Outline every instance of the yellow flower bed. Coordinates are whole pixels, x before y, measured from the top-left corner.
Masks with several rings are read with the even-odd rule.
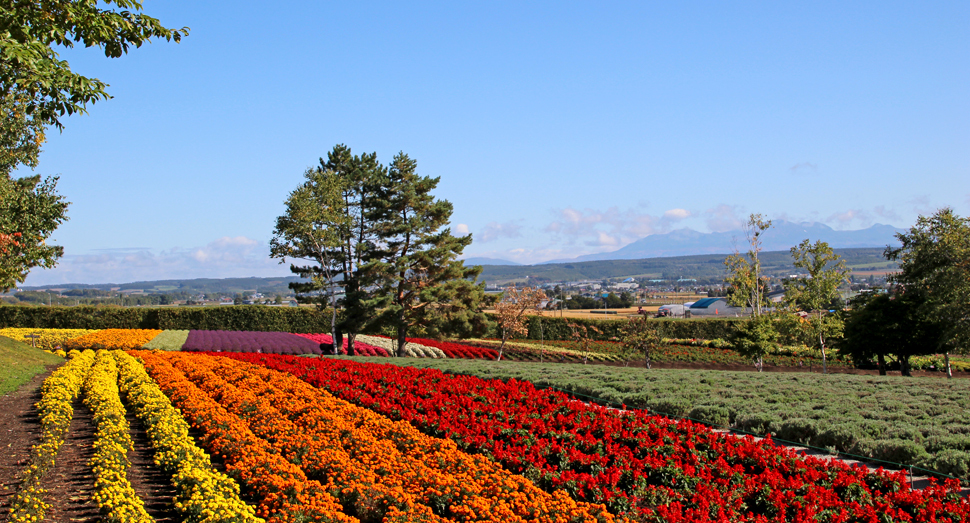
[[[5,328],[0,330],[0,336],[4,336],[24,343],[28,345],[33,345],[44,350],[55,352],[59,347],[63,347],[64,343],[70,340],[86,335],[98,332],[97,330],[85,329],[53,329],[31,328]],[[24,336],[29,335],[37,335],[40,337],[33,340]]]
[[[95,429],[94,454],[90,461],[95,478],[95,491],[92,497],[102,510],[103,521],[122,523],[155,523],[145,509],[143,500],[138,496],[127,477],[127,472],[130,465],[127,455],[133,448],[124,406],[121,401],[117,382],[118,372],[116,362],[107,351],[102,350],[97,352],[94,365],[84,384],[84,403],[92,410]]]
[[[42,520],[49,505],[43,501],[45,490],[40,487],[40,482],[54,465],[55,459],[73,418],[73,402],[79,395],[84,381],[94,361],[94,352],[89,351],[82,353],[73,353],[70,361],[59,368],[45,381],[41,389],[41,399],[36,405],[42,428],[40,442],[32,448],[30,463],[23,473],[20,488],[12,498],[9,511],[11,523],[33,522]]]
[[[163,331],[155,329],[104,329],[67,341],[64,346],[65,349],[98,349],[121,350],[130,350],[140,348]]]
[[[162,469],[171,474],[176,491],[175,506],[182,516],[182,520],[197,523],[263,523],[263,519],[256,517],[254,508],[240,499],[239,485],[231,478],[215,470],[208,455],[198,446],[189,434],[189,425],[147,373],[140,361],[124,352],[115,352],[114,356],[118,365],[120,389],[128,399],[135,414],[145,425],[155,453],[155,461]]]

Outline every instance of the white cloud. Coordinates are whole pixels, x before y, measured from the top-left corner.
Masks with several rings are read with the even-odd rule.
[[[708,229],[713,232],[723,232],[741,229],[744,223],[740,215],[740,207],[733,205],[721,204],[716,207],[705,211],[705,219]]]
[[[582,238],[587,245],[613,246],[625,244],[655,233],[664,231],[668,229],[667,221],[632,209],[622,211],[615,207],[611,207],[605,211],[590,209],[579,210],[572,208],[559,209],[557,218],[545,227],[546,231],[563,238],[571,245]]]
[[[456,224],[454,228],[454,233],[457,235],[467,235],[469,232],[469,228],[467,224],[459,223],[461,224]]]
[[[477,241],[484,243],[496,240],[502,238],[514,238],[521,237],[521,226],[511,222],[504,223],[490,222],[485,227],[478,237]]]
[[[826,218],[825,222],[835,224],[842,229],[849,229],[853,224],[860,225],[864,228],[872,224],[871,216],[867,211],[859,209],[850,209],[843,212],[838,212],[831,215]]]
[[[267,244],[243,236],[218,238],[204,246],[192,248],[174,248],[156,253],[148,249],[108,249],[89,254],[66,254],[53,270],[34,270],[23,285],[28,286],[67,283],[121,283],[167,279],[216,278],[289,275],[289,262],[281,265],[278,260],[270,258]]]
[[[597,247],[617,247],[621,246],[621,240],[615,236],[606,233],[602,231],[597,231],[597,237],[595,241],[590,241],[586,242],[586,245]]]
[[[674,221],[685,219],[691,217],[692,213],[688,210],[679,208],[676,208],[665,211],[664,218]]]

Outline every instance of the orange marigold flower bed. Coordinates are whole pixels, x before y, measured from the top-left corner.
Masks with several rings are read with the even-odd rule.
[[[79,350],[90,349],[129,350],[136,349],[147,343],[163,331],[155,329],[104,329],[76,338],[66,341],[62,347],[66,350],[75,349]]]
[[[287,374],[225,358],[185,353],[152,354],[149,358],[163,357],[220,405],[243,420],[254,434],[273,445],[290,463],[297,464],[310,478],[327,478],[324,487],[351,513],[365,521],[489,521],[563,523],[606,523],[621,520],[608,513],[604,506],[577,502],[563,492],[545,493],[524,477],[512,474],[484,456],[473,456],[459,450],[453,441],[425,436],[407,423],[393,421],[368,409],[354,406]]]
[[[237,480],[249,495],[255,498],[259,515],[267,519],[267,523],[308,522],[361,523],[358,519],[343,513],[343,508],[319,481],[307,477],[300,467],[286,460],[270,442],[254,433],[245,422],[190,381],[183,372],[172,365],[166,355],[180,354],[142,351],[135,351],[130,353],[141,359],[150,375],[176,407],[180,409],[187,421],[202,434],[201,442],[211,454],[223,459],[228,473]]]

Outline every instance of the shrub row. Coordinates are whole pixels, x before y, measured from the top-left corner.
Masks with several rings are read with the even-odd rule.
[[[78,329],[109,329],[212,330],[269,331],[300,333],[321,333],[330,331],[329,317],[313,308],[303,307],[297,308],[244,305],[230,306],[161,308],[80,306],[72,307],[0,306],[0,327]],[[598,340],[610,340],[622,337],[622,328],[628,320],[570,319],[547,316],[529,316],[527,339],[571,340],[570,322],[594,326],[601,332],[592,336]],[[726,339],[734,331],[739,319],[658,319],[652,322],[668,338]],[[496,316],[488,315],[493,325],[488,337],[501,337],[494,324]]]
[[[567,340],[572,339],[569,323],[573,323],[596,327],[601,333],[590,332],[592,340],[610,340],[622,337],[622,330],[629,320],[623,319],[581,319],[546,316],[529,316],[527,320],[528,326],[527,339]],[[741,319],[716,318],[718,319],[654,319],[649,324],[662,331],[661,335],[666,338],[709,339],[727,339],[736,328]],[[494,325],[488,336],[500,338],[502,333]],[[496,315],[489,314],[489,320],[495,325]]]
[[[304,333],[329,332],[329,318],[312,308],[298,308],[247,305],[239,306],[164,308],[134,308],[86,306],[64,307],[0,306],[0,328],[17,327],[28,328],[94,329],[222,330],[295,332]]]

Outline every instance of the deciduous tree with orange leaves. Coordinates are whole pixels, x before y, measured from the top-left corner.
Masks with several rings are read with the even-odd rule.
[[[529,331],[521,319],[527,311],[539,311],[540,304],[547,299],[546,293],[537,287],[524,287],[520,289],[513,284],[505,289],[502,298],[496,306],[499,326],[502,331],[502,343],[499,350],[498,361],[502,359],[505,344],[509,338],[518,335],[524,335]]]

